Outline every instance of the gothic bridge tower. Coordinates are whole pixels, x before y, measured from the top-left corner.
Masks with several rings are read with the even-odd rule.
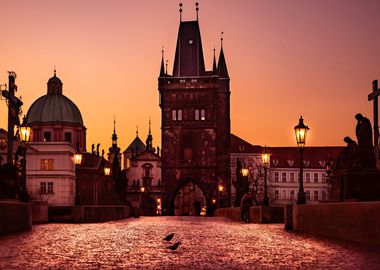
[[[164,186],[163,203],[163,208],[170,215],[187,215],[212,214],[213,210],[222,204],[227,205],[230,201],[230,153],[229,149],[230,139],[230,82],[222,45],[217,66],[214,52],[214,61],[212,70],[206,72],[204,62],[200,30],[198,20],[198,5],[197,7],[197,21],[180,21],[172,75],[168,74],[163,55],[161,65],[160,75],[158,80],[162,118],[162,181]],[[224,192],[220,193],[217,188],[220,183],[224,186]]]

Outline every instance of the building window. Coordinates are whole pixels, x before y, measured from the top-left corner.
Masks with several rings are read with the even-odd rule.
[[[286,174],[284,171],[282,174],[282,182],[286,182]]]
[[[310,173],[306,173],[306,183],[310,183]]]
[[[318,183],[318,179],[319,177],[318,173],[314,173],[314,183]]]
[[[40,193],[43,194],[50,194],[54,193],[53,184],[53,182],[41,182],[40,185]]]
[[[314,193],[314,200],[317,201],[318,199],[318,190],[315,190]]]
[[[293,200],[294,200],[294,196],[295,194],[294,190],[290,190],[290,199]]]
[[[306,200],[310,201],[310,191],[306,191]]]
[[[172,110],[172,120],[175,121],[181,121],[182,119],[182,110]]]
[[[327,198],[326,194],[326,191],[324,190],[322,190],[322,199],[323,201],[327,199],[326,196]]]
[[[199,109],[195,109],[195,120],[199,120],[200,118]]]
[[[41,159],[41,164],[40,162],[41,168],[41,170],[53,170],[54,168],[54,159]]]
[[[201,119],[202,121],[206,120],[206,116],[205,111],[204,109],[201,109]]]
[[[51,132],[44,132],[43,134],[44,136],[43,141],[46,142],[51,142]]]
[[[282,199],[285,200],[287,199],[286,192],[286,190],[282,190]]]
[[[274,190],[274,197],[275,199],[279,199],[279,190]]]
[[[279,180],[279,174],[280,173],[276,172],[274,174],[274,182],[278,182]]]
[[[72,142],[72,134],[69,132],[65,132],[64,136],[65,138],[65,142],[73,143]]]
[[[290,173],[290,182],[293,183],[294,181],[294,173]]]

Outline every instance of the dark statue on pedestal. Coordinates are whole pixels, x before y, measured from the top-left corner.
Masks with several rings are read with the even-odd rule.
[[[358,113],[355,117],[357,121],[356,129],[357,143],[349,137],[345,137],[344,140],[347,144],[343,151],[339,154],[336,166],[331,180],[332,188],[332,192],[331,196],[332,200],[337,200],[341,201],[348,200],[356,200],[361,201],[380,200],[380,173],[376,168],[375,150],[374,149],[372,131],[372,127],[369,119]]]

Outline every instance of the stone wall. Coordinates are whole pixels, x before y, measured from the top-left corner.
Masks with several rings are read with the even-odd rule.
[[[284,207],[280,206],[250,206],[249,221],[251,223],[284,223]],[[237,221],[241,221],[241,212],[240,207],[232,207],[230,208],[220,208],[216,209],[214,215],[217,216],[221,216],[229,218]]]
[[[315,205],[293,205],[293,228],[295,231],[317,235],[329,236],[344,239],[366,243],[380,244],[380,202],[346,202],[342,203],[330,203]]]
[[[32,220],[33,224],[37,224],[46,223],[48,222],[48,205],[47,201],[32,201]]]
[[[32,225],[32,205],[29,203],[24,203],[9,201],[0,201],[0,235],[12,233],[31,229]]]

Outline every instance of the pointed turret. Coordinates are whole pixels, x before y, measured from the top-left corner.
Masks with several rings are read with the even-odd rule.
[[[216,61],[215,51],[215,47],[214,45],[213,54],[213,70],[212,70],[214,74],[215,74],[217,70]]]
[[[155,150],[153,148],[153,143],[152,145],[153,138],[151,134],[151,121],[149,118],[149,128],[148,135],[146,141],[146,149],[147,151],[151,151]]]
[[[218,64],[218,75],[222,78],[229,78],[228,72],[223,50],[223,38],[221,38],[221,49]]]
[[[114,128],[112,138],[112,145],[109,149],[109,152],[113,154],[119,153],[120,152],[120,148],[117,145],[117,137],[118,139],[116,132],[116,122],[114,117]]]
[[[158,77],[164,77],[165,75],[164,59],[164,51],[162,48],[162,58],[160,72],[160,76]]]

